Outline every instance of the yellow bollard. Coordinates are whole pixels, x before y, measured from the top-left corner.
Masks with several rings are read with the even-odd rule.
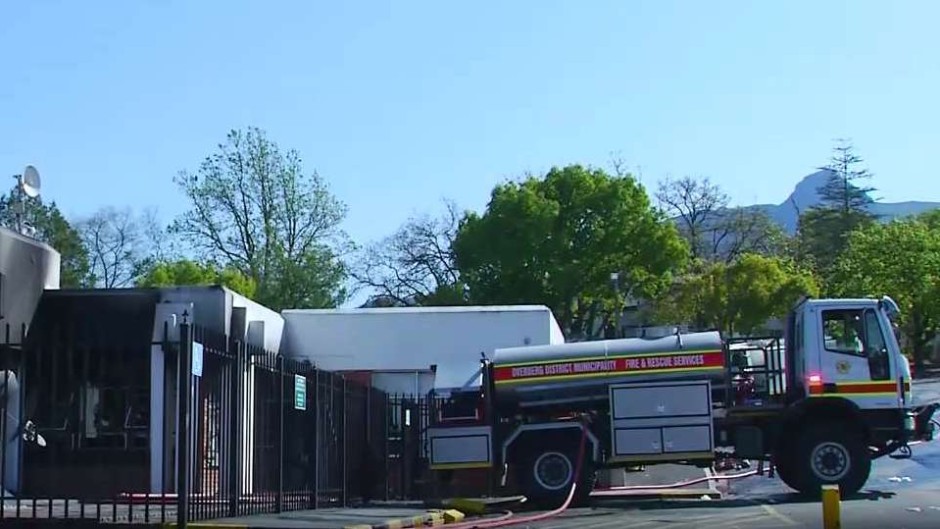
[[[840,493],[838,485],[826,485],[822,487],[822,497],[824,529],[841,529],[840,508]]]

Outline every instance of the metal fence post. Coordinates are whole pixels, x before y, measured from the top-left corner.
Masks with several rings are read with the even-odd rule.
[[[286,405],[285,390],[285,357],[279,354],[278,357],[279,402],[278,423],[277,461],[278,469],[277,478],[278,480],[276,502],[276,512],[280,514],[283,510],[284,482],[284,455],[285,433],[285,409]]]
[[[390,485],[389,472],[391,467],[390,462],[390,442],[389,444],[390,432],[391,413],[390,395],[384,392],[382,396],[384,402],[383,413],[384,417],[383,432],[384,455],[383,460],[384,467],[383,480],[384,491],[383,496],[385,501],[390,500]]]
[[[314,368],[314,431],[314,470],[313,499],[313,509],[319,509],[320,460],[321,452],[320,453],[321,441],[320,414],[321,397],[320,399],[320,373],[319,369]]]
[[[349,444],[348,439],[347,422],[349,397],[347,390],[347,382],[344,374],[342,380],[343,403],[342,424],[342,439],[343,437],[342,447],[342,503],[344,507],[348,504],[348,447]]]
[[[179,330],[179,345],[180,377],[178,407],[180,430],[177,434],[179,453],[177,459],[177,526],[181,529],[187,529],[189,514],[189,440],[191,429],[190,418],[190,402],[192,382],[192,357],[193,337],[188,311],[184,311]]]
[[[245,371],[245,355],[241,341],[235,341],[233,345],[235,350],[235,354],[232,360],[231,380],[230,421],[231,434],[229,440],[231,444],[228,453],[230,458],[229,463],[230,480],[229,487],[229,517],[235,517],[238,513],[238,502],[242,485],[242,474],[240,462],[242,461],[242,447],[244,435],[240,422],[244,414],[241,387]]]

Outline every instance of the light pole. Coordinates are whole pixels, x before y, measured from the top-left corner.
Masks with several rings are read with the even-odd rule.
[[[616,304],[614,338],[623,338],[622,327],[622,322],[624,301],[621,294],[620,279],[620,272],[614,272],[609,275],[616,298]]]

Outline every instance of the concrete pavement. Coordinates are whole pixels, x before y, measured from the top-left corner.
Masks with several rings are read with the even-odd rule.
[[[430,514],[427,509],[386,507],[380,508],[337,508],[301,511],[218,519],[205,522],[191,522],[190,526],[213,527],[272,529],[289,529],[293,528],[316,529],[341,529],[352,527],[365,529],[386,527],[405,528],[420,526],[438,526],[456,521],[452,513],[449,517],[443,512]]]

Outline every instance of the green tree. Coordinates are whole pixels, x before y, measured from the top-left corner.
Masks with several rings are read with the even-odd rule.
[[[21,217],[22,222],[34,230],[32,236],[54,248],[60,255],[61,260],[60,271],[60,287],[65,288],[83,288],[90,285],[93,281],[91,277],[88,253],[79,231],[69,223],[59,210],[55,202],[45,203],[39,197],[35,198],[26,198]],[[13,230],[17,230],[17,192],[15,191],[0,196],[0,225]]]
[[[783,258],[752,254],[742,254],[730,263],[720,262],[700,263],[674,284],[670,292],[659,300],[655,312],[659,318],[668,321],[690,321],[696,329],[716,329],[727,335],[749,335],[761,331],[770,319],[783,317],[797,300],[804,295],[817,295],[818,286],[812,273]]]
[[[845,140],[839,140],[836,146],[829,165],[820,169],[830,172],[828,180],[819,190],[820,204],[809,209],[799,219],[798,232],[800,257],[814,264],[818,273],[825,278],[829,275],[837,258],[845,248],[849,234],[856,230],[875,223],[876,218],[868,209],[873,200],[870,195],[874,189],[861,183],[871,177],[870,171],[858,167],[862,160],[854,151],[852,144]]]
[[[937,333],[940,320],[940,230],[920,218],[895,220],[885,224],[873,224],[853,232],[849,238],[846,249],[836,262],[831,284],[834,294],[842,296],[891,296],[901,308],[900,326],[905,342],[917,368],[922,368],[928,351],[928,345]]]
[[[316,173],[305,175],[301,159],[296,151],[283,152],[256,127],[244,131],[231,131],[217,153],[207,157],[196,173],[183,172],[175,180],[190,202],[190,209],[173,222],[171,231],[186,240],[203,259],[226,268],[234,268],[256,283],[258,301],[274,309],[331,307],[343,302],[347,295],[345,287],[346,267],[341,257],[350,248],[340,225],[346,215],[346,206],[332,195],[323,179]]]
[[[213,285],[222,285],[249,298],[254,298],[256,294],[256,286],[252,279],[247,277],[239,271],[230,267],[221,269],[209,263],[202,263],[185,259],[173,261],[162,261],[149,264],[146,269],[142,271],[136,282],[138,287],[156,287]]]
[[[915,218],[925,223],[930,229],[940,231],[940,207],[920,214]]]
[[[687,256],[687,249],[674,225],[653,208],[643,187],[631,175],[611,176],[601,170],[571,165],[552,169],[542,178],[530,176],[518,182],[509,182],[495,187],[484,214],[469,213],[462,219],[453,246],[455,259],[461,280],[467,286],[470,302],[491,304],[541,303],[551,308],[566,334],[573,339],[595,337],[615,317],[624,299],[611,285],[611,275],[616,273],[624,295],[640,298],[652,297],[667,287]]]
[[[858,182],[872,178],[870,173],[867,169],[857,168],[858,164],[863,162],[862,158],[854,153],[854,147],[848,140],[840,139],[834,149],[834,153],[828,165],[822,168],[830,172],[830,176],[825,185],[818,190],[821,200],[821,208],[839,212],[845,215],[856,214],[863,214],[871,217],[866,208],[874,202],[869,193],[875,191],[873,187],[862,185]]]

